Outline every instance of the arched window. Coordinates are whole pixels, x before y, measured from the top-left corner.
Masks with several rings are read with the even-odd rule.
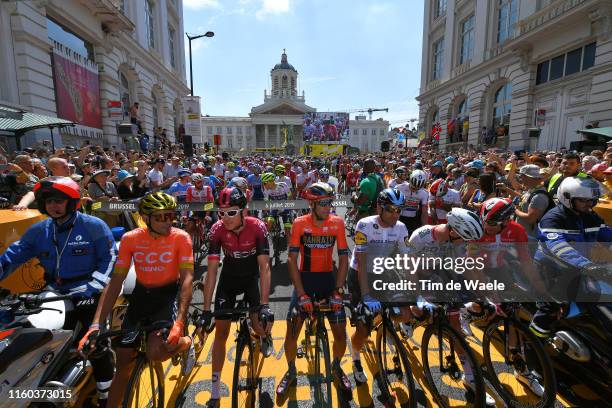
[[[282,87],[283,89],[287,89],[288,87],[288,78],[285,74],[282,78]]]
[[[278,76],[275,76],[274,79],[273,88],[274,92],[273,93],[274,95],[278,95],[279,84],[279,80]]]
[[[123,72],[119,72],[120,86],[120,99],[122,103],[123,107],[123,118],[129,117],[129,110],[131,105],[130,94],[130,88],[129,83],[127,78]]]
[[[456,105],[453,114],[453,118],[454,122],[452,128],[453,132],[451,133],[450,128],[448,132],[451,142],[459,142],[467,140],[467,136],[469,120],[469,115],[470,103],[468,98],[466,97],[457,104]]]
[[[156,96],[154,92],[151,94],[152,100],[152,110],[153,124],[154,130],[159,127],[159,112],[158,101]]]
[[[501,135],[501,130],[497,131],[499,136],[506,135],[509,127],[510,118],[512,106],[511,100],[512,96],[512,83],[506,83],[499,88],[494,94],[493,107],[493,114],[492,127],[496,129],[504,127],[505,131]]]

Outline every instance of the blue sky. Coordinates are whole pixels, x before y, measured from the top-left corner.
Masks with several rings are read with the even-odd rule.
[[[423,7],[423,0],[183,0],[185,31],[199,34],[214,30],[215,37],[193,40],[194,94],[202,97],[202,114],[247,116],[251,108],[263,103],[264,89],[270,90],[270,70],[280,59],[283,48],[287,50],[288,60],[298,71],[298,88],[305,91],[306,103],[320,111],[339,111],[364,108],[389,108],[389,113],[379,112],[373,118],[383,117],[396,126],[405,124],[407,119],[418,117],[418,106],[414,98],[418,94],[420,83]]]

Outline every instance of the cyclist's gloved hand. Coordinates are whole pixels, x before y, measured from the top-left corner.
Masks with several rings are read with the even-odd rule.
[[[380,301],[379,301],[373,297],[368,293],[363,297],[363,302],[368,308],[372,313],[377,313],[381,311],[381,305]]]
[[[175,321],[169,333],[168,337],[166,341],[167,344],[177,344],[179,340],[183,335],[184,331],[184,323],[180,321]]]
[[[311,314],[313,313],[313,304],[311,298],[306,294],[302,294],[298,299],[298,305],[301,311]]]
[[[261,306],[260,304],[259,315],[259,319],[262,324],[273,323],[274,321],[274,314],[271,310],[268,304],[262,304]]]
[[[212,327],[214,326],[214,321],[212,312],[209,310],[204,310],[201,315],[198,323],[200,327],[204,328],[204,330],[208,332],[212,331]]]
[[[343,297],[338,292],[334,290],[330,298],[330,305],[333,312],[338,312],[342,309],[343,305]]]
[[[90,350],[85,351],[92,351],[94,347],[96,338],[99,333],[99,325],[93,323],[90,327],[86,333],[81,339],[78,344],[78,351],[83,354],[83,351],[86,347]]]

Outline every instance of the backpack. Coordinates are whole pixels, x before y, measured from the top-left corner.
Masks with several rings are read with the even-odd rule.
[[[381,177],[379,176],[375,173],[373,174],[376,174],[376,190],[375,195],[371,203],[370,210],[370,212],[376,213],[377,199],[379,194],[384,188],[384,186]]]
[[[535,195],[541,193],[545,194],[548,198],[548,205],[543,214],[543,215],[551,209],[555,207],[555,203],[552,196],[547,190],[547,189],[543,187],[539,187],[529,194],[526,204],[527,208],[528,208],[531,201]]]

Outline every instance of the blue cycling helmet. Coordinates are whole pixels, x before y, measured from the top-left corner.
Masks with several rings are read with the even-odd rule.
[[[483,169],[484,167],[484,163],[482,160],[476,159],[469,163],[468,166],[471,167],[479,169]]]
[[[454,157],[450,156],[449,156],[445,158],[445,161],[449,164],[455,163],[456,159]]]
[[[405,203],[405,197],[402,192],[395,188],[389,188],[382,190],[379,194],[377,199],[377,203],[381,205],[388,205],[403,206]]]
[[[438,167],[442,168],[442,162],[440,161],[435,161],[432,165],[431,167],[433,168],[434,167]]]
[[[412,166],[414,170],[423,170],[423,166],[422,162],[418,161],[417,161],[412,165],[414,166]]]

